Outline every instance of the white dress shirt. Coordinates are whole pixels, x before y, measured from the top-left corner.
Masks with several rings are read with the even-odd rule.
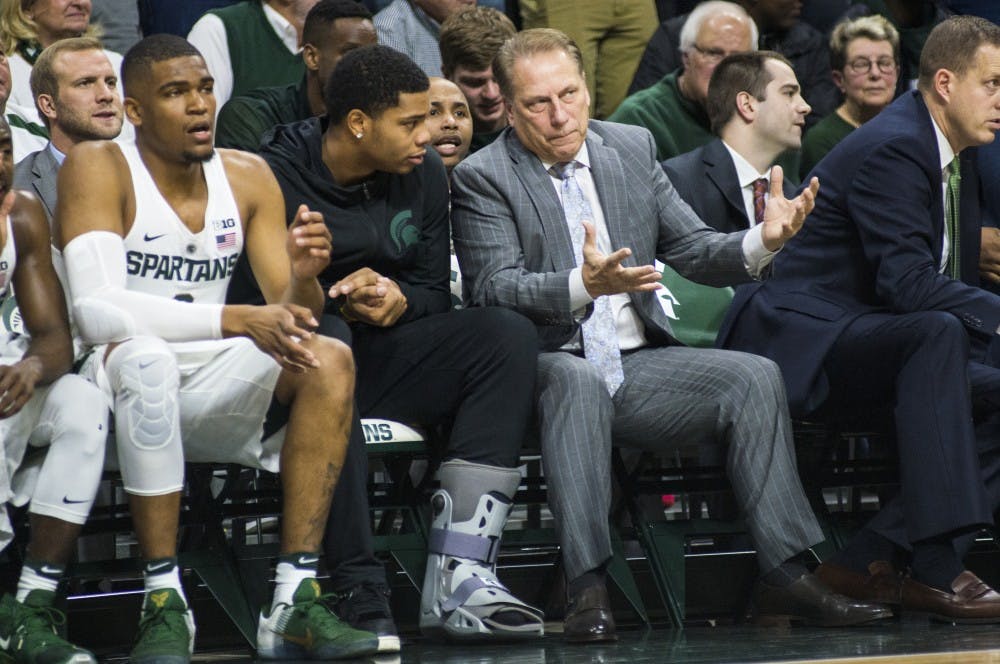
[[[214,87],[214,95],[216,99],[216,116],[225,103],[231,97],[234,85],[234,77],[225,26],[221,18],[214,14],[207,13],[196,22],[189,33],[186,39],[201,52],[210,73],[215,80]],[[299,37],[294,26],[265,1],[262,5],[266,19],[276,34],[292,54],[300,53]]]
[[[575,174],[578,183],[591,208],[598,251],[608,255],[617,249],[612,246],[603,211],[592,176],[588,150],[585,142],[574,159],[578,165]],[[627,293],[611,295],[611,309],[615,316],[619,345],[622,350],[631,350],[647,345],[643,324]],[[755,227],[744,236],[742,247],[745,265],[757,266],[755,270],[750,270],[750,274],[756,276],[770,261],[774,254],[764,247],[760,227]],[[569,273],[570,305],[574,311],[581,310],[594,299],[587,291],[583,283],[582,268],[578,266]],[[555,163],[542,161],[543,166],[550,175],[550,180],[562,204],[562,180],[548,171]],[[578,336],[562,348],[579,350],[580,344]]]
[[[940,159],[941,169],[943,210],[945,211],[944,228],[944,234],[942,246],[942,253],[939,265],[939,272],[943,273],[946,269],[950,252],[950,244],[947,231],[947,186],[949,174],[948,168],[956,155],[950,144],[937,124],[932,117],[932,124],[934,128]]]
[[[729,145],[723,141],[723,144],[731,156],[735,168],[747,218],[751,228],[756,224],[753,197],[753,185],[756,180],[764,179],[770,187],[770,168],[761,174],[739,153]],[[765,202],[769,197],[769,191],[765,195]]]

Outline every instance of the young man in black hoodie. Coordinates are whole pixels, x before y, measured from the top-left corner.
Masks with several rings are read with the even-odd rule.
[[[427,76],[408,58],[387,47],[371,45],[344,55],[325,87],[327,117],[279,127],[260,152],[275,173],[287,201],[304,200],[323,215],[334,239],[330,266],[319,276],[330,297],[326,307],[328,333],[352,341],[356,365],[356,415],[374,415],[434,428],[447,422],[451,432],[438,475],[442,487],[433,497],[434,518],[421,607],[421,628],[425,633],[459,639],[541,635],[541,613],[512,596],[497,580],[493,571],[499,538],[521,474],[514,468],[532,409],[537,342],[532,325],[522,316],[493,307],[450,311],[448,189],[446,172],[436,151],[426,149],[430,138],[424,122],[429,108]],[[327,530],[327,551],[363,536],[368,523],[363,482],[352,497],[339,490]],[[355,420],[351,446],[363,445],[363,435]]]

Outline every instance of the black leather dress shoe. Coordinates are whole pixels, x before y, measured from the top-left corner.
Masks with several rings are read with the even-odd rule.
[[[791,623],[801,623],[814,626],[831,627],[857,625],[892,617],[892,611],[883,605],[857,601],[836,593],[825,586],[814,575],[806,573],[787,586],[775,586],[759,581],[753,594],[754,622],[761,625],[787,625]]]
[[[617,640],[615,623],[610,608],[610,603],[606,587],[602,584],[587,587],[568,600],[563,632],[565,640],[575,643],[605,642]]]

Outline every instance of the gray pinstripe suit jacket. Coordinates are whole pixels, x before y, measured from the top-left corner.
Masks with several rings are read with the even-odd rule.
[[[56,207],[57,193],[56,188],[59,165],[47,146],[46,148],[29,154],[16,165],[14,184],[15,188],[31,192],[40,199],[51,223]]]
[[[542,350],[556,350],[574,335],[580,322],[570,309],[568,275],[576,265],[562,207],[542,162],[525,148],[509,128],[497,140],[460,163],[452,173],[452,218],[455,247],[463,276],[463,297],[469,305],[500,305],[518,311],[537,323]],[[645,128],[591,120],[586,140],[592,168],[592,174],[614,248],[631,247],[632,255],[623,262],[627,266],[651,264],[656,257],[693,281],[718,286],[750,281],[742,256],[743,232],[726,234],[708,228],[679,196],[655,158],[655,144]],[[631,300],[646,329],[647,339],[654,345],[675,344],[668,321],[653,293],[632,293]]]

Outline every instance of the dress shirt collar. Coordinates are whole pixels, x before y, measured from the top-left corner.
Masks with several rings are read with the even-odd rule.
[[[939,151],[941,168],[943,172],[950,164],[956,156],[947,139],[933,118],[931,118]]]
[[[589,170],[590,169],[589,152],[585,141],[576,155],[575,155],[574,160],[577,164]],[[540,159],[546,172],[550,172],[551,167],[555,165],[558,162],[553,162]]]
[[[59,150],[50,142],[47,147],[53,157],[60,166],[62,165],[66,157],[66,155]]]
[[[265,16],[268,22],[276,34],[282,41],[292,54],[300,51],[298,34],[294,26],[271,6],[268,2],[264,2],[262,5]]]
[[[752,185],[755,180],[762,178],[770,182],[770,169],[763,173],[758,173],[756,169],[739,153],[733,148],[723,141],[723,144],[729,153],[733,161],[736,171],[738,182],[741,188]]]

